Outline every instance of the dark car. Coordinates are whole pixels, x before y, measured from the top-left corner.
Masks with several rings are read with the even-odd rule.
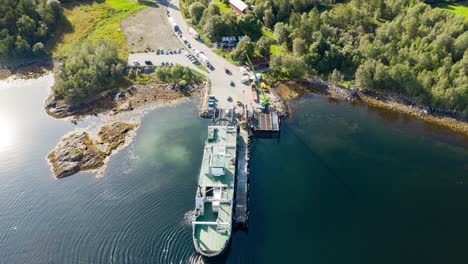
[[[213,71],[216,69],[212,66],[214,65],[209,64],[208,67],[208,68]]]
[[[153,65],[153,63],[151,61],[147,60],[145,62],[146,65]]]

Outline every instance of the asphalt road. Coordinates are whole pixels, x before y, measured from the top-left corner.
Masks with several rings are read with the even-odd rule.
[[[152,61],[153,65],[159,66],[163,62],[169,62],[189,67],[203,74],[209,78],[211,82],[211,94],[217,98],[217,108],[231,108],[235,105],[237,100],[241,101],[249,110],[253,110],[261,105],[253,101],[251,89],[248,85],[242,84],[240,80],[243,76],[240,72],[237,66],[232,64],[222,57],[216,54],[213,50],[191,36],[188,31],[188,26],[183,18],[179,8],[179,0],[167,1],[166,5],[169,11],[170,16],[172,16],[178,25],[180,31],[192,46],[192,51],[185,47],[180,54],[164,55],[158,55],[154,52],[140,53],[134,53],[129,55],[128,64],[132,66],[134,61],[138,61],[142,66],[146,60]],[[184,54],[186,51],[193,53],[193,49],[203,52],[208,58],[210,62],[214,67],[214,71],[211,70],[207,73],[196,67]],[[167,30],[171,31],[174,33],[166,17]],[[230,75],[225,72],[224,67],[230,70]],[[234,86],[230,85],[231,81],[234,82]],[[230,96],[234,100],[228,101]],[[177,37],[182,42],[181,38]]]
[[[204,53],[209,59],[210,63],[214,66],[215,70],[210,72],[206,75],[210,80],[212,84],[212,90],[211,94],[215,96],[218,100],[217,105],[218,108],[232,108],[234,105],[236,100],[239,100],[251,110],[259,105],[252,100],[252,94],[249,86],[242,84],[240,80],[243,76],[240,72],[237,66],[233,65],[225,59],[215,53],[208,47],[191,36],[188,31],[189,26],[185,22],[179,9],[179,0],[167,0],[167,6],[171,15],[178,25],[183,35],[189,42],[193,48]],[[226,74],[224,70],[225,67],[230,70],[231,74]],[[227,99],[230,95],[233,99],[233,102],[228,102]],[[232,80],[236,86],[232,87],[230,84]]]

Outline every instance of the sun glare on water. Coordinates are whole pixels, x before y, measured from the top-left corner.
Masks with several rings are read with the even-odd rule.
[[[0,113],[0,152],[1,152],[7,147],[13,144],[14,138],[14,124],[12,120],[6,117]]]

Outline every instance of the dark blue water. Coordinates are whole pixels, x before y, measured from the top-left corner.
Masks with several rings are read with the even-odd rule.
[[[156,109],[145,116],[133,142],[110,159],[106,173],[99,179],[92,173],[81,173],[58,181],[53,178],[45,157],[65,133],[76,128],[71,122],[49,118],[42,110],[43,101],[52,82],[51,77],[0,85],[0,134],[4,135],[0,145],[0,263],[188,263],[192,262],[229,263],[465,263],[468,240],[468,143],[467,138],[402,115],[345,102],[337,103],[322,97],[307,96],[292,103],[294,117],[283,124],[281,140],[256,140],[252,150],[249,232],[235,232],[229,251],[222,258],[204,261],[194,253],[191,237],[191,227],[183,217],[195,206],[193,200],[208,122],[197,118],[195,102],[186,102],[177,106]],[[87,126],[87,120],[78,125]]]

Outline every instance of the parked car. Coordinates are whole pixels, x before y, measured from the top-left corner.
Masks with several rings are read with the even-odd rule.
[[[153,65],[153,64],[150,60],[146,60],[145,63],[147,65]]]
[[[136,59],[133,63],[134,66],[140,66],[140,64]]]
[[[229,74],[230,76],[231,72],[228,68],[224,67],[224,72],[225,70],[226,74]]]
[[[216,69],[210,64],[207,65],[207,66],[210,70],[214,71]]]
[[[235,85],[235,84],[232,80],[230,83],[230,86],[234,87]]]
[[[156,51],[156,55],[159,55],[161,53],[159,49],[157,50]]]
[[[167,50],[165,50],[164,53],[165,55],[169,55],[169,51]]]

